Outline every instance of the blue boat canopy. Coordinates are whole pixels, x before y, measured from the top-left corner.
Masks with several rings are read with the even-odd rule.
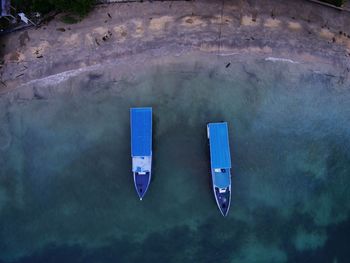
[[[134,156],[152,156],[152,108],[148,107],[148,108],[130,108],[131,128],[131,154],[134,158]]]
[[[214,185],[220,188],[225,188],[229,186],[230,184],[230,173],[226,172],[227,173],[215,173],[215,176],[213,177],[214,181]]]
[[[228,130],[228,126],[226,122],[220,123],[208,123],[209,138],[210,148],[211,164],[211,168],[214,169],[222,168],[225,169],[231,168],[231,161],[229,145]]]

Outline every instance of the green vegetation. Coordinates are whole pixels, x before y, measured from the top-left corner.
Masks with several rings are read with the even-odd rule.
[[[96,0],[13,0],[13,5],[19,10],[30,12],[38,12],[44,14],[46,14],[52,11],[62,12],[66,12],[73,15],[77,15],[81,17],[85,15],[90,11],[92,7]]]
[[[332,4],[336,6],[340,6],[346,2],[346,0],[321,0],[321,1]]]
[[[80,21],[79,20],[79,19],[74,16],[68,14],[66,15],[65,15],[61,17],[61,21],[67,24],[74,24]]]

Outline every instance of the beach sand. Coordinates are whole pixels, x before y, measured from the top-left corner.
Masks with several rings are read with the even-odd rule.
[[[144,54],[145,61],[136,61],[134,56],[131,62],[142,63],[147,67],[147,57],[184,54],[188,52],[201,51],[203,56],[209,53],[225,56],[245,55],[261,57],[276,57],[324,65],[347,77],[349,73],[350,63],[350,18],[349,14],[304,1],[292,1],[287,4],[279,1],[268,0],[247,2],[241,1],[219,3],[215,1],[177,2],[152,2],[99,5],[85,18],[77,24],[69,25],[62,23],[59,18],[35,28],[10,34],[1,40],[4,63],[1,68],[1,77],[0,92],[3,93],[22,86],[30,81],[77,70],[83,70],[87,67],[109,63],[118,63],[136,54]]]

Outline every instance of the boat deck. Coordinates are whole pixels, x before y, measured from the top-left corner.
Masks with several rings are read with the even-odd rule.
[[[210,148],[211,166],[211,171],[213,186],[214,193],[217,204],[223,216],[226,216],[229,210],[230,205],[231,193],[231,159],[229,146],[228,127],[226,121],[221,123],[212,123],[208,124],[207,129],[208,136]]]
[[[147,190],[150,183],[151,178],[152,162],[152,108],[131,108],[130,111],[131,135],[131,147],[132,165],[132,169],[135,187],[141,201]]]

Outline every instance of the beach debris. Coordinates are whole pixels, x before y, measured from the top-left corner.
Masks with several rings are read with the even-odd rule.
[[[97,45],[100,45],[99,40],[98,42],[97,38],[95,38],[95,41]]]
[[[43,57],[42,54],[40,54],[41,49],[36,49],[34,53],[35,56],[36,54],[36,58],[42,58]]]
[[[108,17],[111,18],[113,17],[109,14],[111,13],[107,13]]]
[[[257,11],[254,11],[252,14],[252,21],[255,22],[257,21],[257,13],[258,15]]]
[[[102,37],[102,40],[105,41],[109,39],[112,35],[111,31],[109,29],[106,34]]]
[[[271,14],[270,15],[272,19],[276,19],[275,18],[274,10],[271,10]]]
[[[230,67],[231,63],[229,62],[230,63],[226,64],[225,68],[226,66],[226,68]]]
[[[65,32],[66,31],[65,28],[57,28],[56,30],[61,32]]]
[[[193,24],[193,19],[189,18],[185,20],[186,23]]]
[[[22,73],[18,75],[14,78],[18,78],[24,75],[24,73]]]

